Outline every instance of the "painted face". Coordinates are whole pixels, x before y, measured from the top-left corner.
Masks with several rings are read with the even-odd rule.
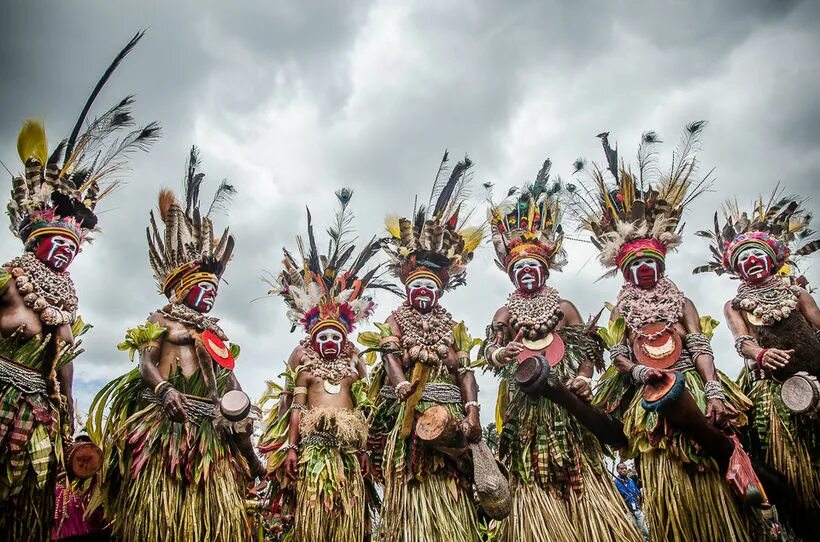
[[[754,283],[763,281],[773,274],[774,267],[774,263],[768,253],[762,249],[754,246],[750,246],[742,249],[738,256],[736,266],[738,273],[743,280]]]
[[[633,261],[624,271],[625,279],[643,289],[648,289],[654,287],[658,282],[663,274],[664,267],[662,262],[655,258],[649,257],[642,257]]]
[[[184,304],[190,308],[202,313],[206,313],[210,311],[214,305],[217,289],[213,282],[208,281],[204,281],[197,284],[191,288],[184,300]]]
[[[406,291],[407,297],[412,307],[422,313],[427,313],[436,305],[440,295],[440,291],[436,282],[431,279],[425,278],[417,278],[406,285]]]
[[[78,248],[74,240],[66,236],[56,234],[45,236],[40,239],[35,250],[35,256],[48,267],[55,271],[61,272],[67,269],[77,254]]]
[[[313,349],[321,355],[323,359],[331,360],[336,359],[340,354],[346,343],[346,338],[338,329],[332,328],[325,328],[318,333],[313,337],[312,344]]]
[[[522,258],[514,263],[510,271],[510,277],[517,289],[523,292],[531,292],[536,291],[543,287],[549,273],[545,266],[540,262],[533,258]]]

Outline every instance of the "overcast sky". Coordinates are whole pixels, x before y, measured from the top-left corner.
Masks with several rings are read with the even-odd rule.
[[[21,121],[33,116],[44,118],[52,145],[67,135],[94,82],[122,45],[140,28],[149,28],[144,39],[116,73],[98,101],[97,112],[129,93],[137,94],[136,118],[162,122],[164,136],[149,153],[135,158],[126,186],[103,204],[102,232],[72,265],[84,318],[95,326],[84,340],[88,352],[76,363],[75,390],[83,409],[103,382],[133,367],[126,354],[115,350],[126,328],[140,323],[165,301],[156,292],[147,260],[144,227],[160,186],[180,187],[188,147],[198,145],[210,188],[226,177],[240,190],[228,215],[215,217],[219,225],[231,225],[238,247],[214,309],[229,337],[243,347],[236,373],[254,399],[283,368],[283,361],[301,336],[290,333],[281,299],[263,299],[262,270],[278,271],[282,246],[294,247],[294,236],[305,229],[304,206],[309,204],[319,226],[328,224],[336,188],[350,186],[362,238],[383,231],[384,214],[411,212],[414,193],[427,194],[442,151],[447,147],[455,159],[467,153],[475,160],[476,205],[483,205],[480,183],[495,182],[497,192],[533,178],[546,156],[566,179],[575,158],[602,159],[597,133],[608,130],[623,156],[632,159],[641,131],[656,130],[667,143],[663,156],[667,158],[685,122],[708,119],[701,156],[704,167],[716,167],[716,188],[691,208],[683,249],[668,258],[669,274],[704,313],[719,318],[736,285],[727,279],[689,273],[709,255],[706,242],[691,233],[707,225],[720,202],[731,195],[746,203],[780,179],[789,192],[811,197],[810,206],[817,209],[820,119],[820,4],[811,1],[461,2],[434,0],[367,2],[173,2],[4,2],[0,19],[0,67],[0,157],[15,173],[23,170],[14,147]],[[479,335],[511,289],[508,279],[494,267],[492,249],[485,244],[468,271],[468,286],[444,297],[443,304]],[[569,242],[569,267],[552,277],[553,284],[587,316],[616,297],[620,279],[593,282],[602,272],[588,244]],[[727,328],[720,326],[714,339],[718,367],[734,377],[740,366]],[[484,422],[492,417],[497,386],[489,376],[479,376]],[[7,260],[20,253],[19,241],[9,234],[0,238],[0,251]],[[380,320],[400,301],[380,294]],[[803,269],[816,285],[820,279],[816,260]]]

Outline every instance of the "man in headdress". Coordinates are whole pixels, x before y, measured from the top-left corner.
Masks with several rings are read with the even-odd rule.
[[[587,402],[591,399],[591,378],[596,367],[603,371],[603,347],[594,327],[585,325],[576,307],[546,283],[551,270],[560,270],[567,261],[563,246],[562,211],[557,192],[558,183],[549,184],[551,162],[547,159],[532,185],[516,190],[500,205],[491,205],[489,218],[498,265],[509,277],[515,288],[504,306],[497,310],[488,329],[485,354],[488,364],[501,379],[498,410],[503,416],[503,428],[500,433],[499,452],[510,474],[513,502],[512,513],[500,526],[500,540],[511,542],[526,540],[530,533],[549,533],[549,539],[559,541],[640,541],[640,535],[607,473],[599,440],[565,408],[545,397],[525,393],[513,378],[521,360],[535,356],[543,359],[561,382],[570,382],[570,388]]]
[[[480,440],[481,434],[475,377],[470,368],[469,348],[456,339],[465,335],[440,302],[443,293],[464,283],[467,265],[481,239],[480,230],[463,227],[458,214],[469,215],[463,196],[472,162],[467,158],[455,165],[448,179],[445,174],[448,157],[445,152],[429,205],[419,209],[412,218],[388,219],[389,236],[385,249],[389,258],[389,270],[405,285],[406,301],[387,318],[381,343],[384,350],[383,365],[374,376],[374,383],[379,390],[377,410],[371,425],[370,441],[374,462],[384,481],[384,498],[381,514],[380,539],[385,542],[404,541],[474,542],[478,540],[477,516],[472,496],[471,477],[460,471],[455,461],[437,448],[422,441],[415,430],[417,417],[438,405],[469,443]]]
[[[645,133],[638,154],[639,161],[637,173],[618,161],[616,151],[609,147],[606,134],[601,134],[609,168],[616,181],[615,190],[609,190],[602,170],[596,167],[594,178],[596,186],[585,206],[583,225],[590,230],[602,264],[623,275],[624,282],[611,315],[612,328],[622,330],[609,347],[613,364],[601,380],[595,402],[621,418],[630,444],[621,456],[636,459],[644,489],[645,512],[650,533],[660,540],[751,540],[752,516],[733,495],[721,474],[730,471],[741,496],[751,501],[765,498],[738,441],[723,433],[745,426],[750,402],[734,384],[715,368],[710,342],[694,305],[665,274],[667,251],[680,245],[680,219],[686,206],[708,187],[708,179],[694,180],[699,139],[705,122],[695,122],[686,127],[670,171],[661,175],[653,161],[658,137],[653,131]]]
[[[239,348],[228,341],[216,318],[210,316],[222,276],[234,250],[234,240],[227,229],[217,239],[209,212],[221,206],[234,192],[233,186],[222,181],[207,212],[200,207],[200,189],[205,175],[199,172],[198,152],[194,146],[190,153],[186,170],[184,205],[168,189],[159,192],[159,212],[166,229],[162,235],[152,213],[148,230],[149,258],[160,290],[170,303],[153,313],[145,324],[129,330],[119,348],[139,357],[139,367],[107,384],[95,398],[89,419],[101,419],[107,406],[111,406],[104,429],[92,425],[92,433],[100,434],[105,453],[100,494],[95,500],[105,506],[108,517],[114,520],[115,535],[124,541],[155,542],[169,540],[244,540],[248,535],[244,505],[245,483],[255,475],[264,476],[264,468],[254,453],[250,438],[254,414],[245,395],[245,406],[234,403],[244,398],[233,370]]]
[[[754,404],[750,435],[750,454],[784,476],[792,493],[777,500],[779,517],[802,537],[813,537],[820,508],[820,429],[817,418],[820,370],[820,312],[814,299],[805,287],[805,281],[789,275],[795,259],[813,253],[820,245],[818,241],[806,242],[811,215],[803,207],[801,201],[793,197],[780,197],[777,188],[767,202],[758,198],[750,213],[740,211],[736,203],[727,202],[724,206],[725,223],[721,228],[717,212],[714,219],[715,230],[698,232],[702,236],[712,239],[713,261],[694,269],[695,273],[711,271],[740,279],[736,296],[724,305],[724,314],[735,339],[735,348],[746,363],[739,382]],[[799,239],[805,243],[792,253],[789,244],[796,245]]]
[[[54,510],[56,476],[70,448],[74,427],[72,385],[74,359],[82,352],[76,339],[88,329],[78,315],[78,298],[68,269],[97,224],[95,206],[117,183],[100,188],[124,163],[129,150],[147,147],[158,134],[158,125],[152,124],[129,132],[116,146],[109,147],[109,136],[134,123],[129,110],[133,100],[127,98],[86,126],[86,114],[118,62],[138,43],[141,32],[124,48],[98,84],[69,138],[59,143],[49,156],[45,129],[41,121],[29,120],[24,124],[17,141],[18,154],[25,165],[25,176],[14,177],[8,212],[13,230],[25,245],[23,254],[4,264],[0,270],[0,537],[10,541],[48,541]]]
[[[352,213],[349,208],[352,190],[343,189],[336,193],[340,205],[335,224],[328,231],[331,238],[328,253],[320,256],[317,250],[309,211],[308,216],[309,253],[303,255],[300,242],[300,262],[285,249],[284,269],[272,284],[274,288],[268,293],[282,296],[289,307],[288,315],[294,327],[301,326],[307,335],[291,353],[288,366],[295,372],[292,400],[284,413],[285,425],[278,411],[260,440],[259,449],[268,455],[268,469],[275,494],[270,497],[279,509],[283,508],[284,491],[295,482],[294,540],[317,542],[360,542],[369,538],[371,493],[368,489],[369,462],[366,450],[367,429],[365,421],[368,405],[364,382],[366,371],[364,363],[348,338],[357,323],[369,317],[376,307],[368,291],[375,288],[394,289],[393,285],[381,282],[375,275],[377,267],[365,272],[365,266],[380,248],[380,242],[373,237],[353,259],[354,241],[349,239]]]

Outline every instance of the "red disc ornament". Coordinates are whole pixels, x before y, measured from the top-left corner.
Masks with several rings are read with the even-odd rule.
[[[524,347],[518,356],[519,361],[523,361],[531,357],[538,355],[542,355],[548,362],[551,367],[555,366],[563,359],[565,352],[565,345],[560,336],[556,333],[550,332],[543,338],[536,340],[523,339],[522,344]]]
[[[210,330],[206,330],[201,334],[202,344],[214,361],[224,368],[231,370],[235,368],[235,360],[230,349],[223,340]]]
[[[642,327],[633,342],[633,353],[640,363],[648,367],[658,369],[666,369],[671,367],[679,360],[682,350],[682,342],[680,336],[662,322],[656,322]]]

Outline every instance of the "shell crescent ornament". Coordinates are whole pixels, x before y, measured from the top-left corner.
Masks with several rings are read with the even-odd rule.
[[[544,357],[552,368],[563,360],[565,352],[565,344],[558,333],[550,332],[545,337],[535,340],[523,340],[521,344],[525,347],[518,355],[519,362],[533,356],[540,355]]]
[[[334,384],[324,379],[323,386],[324,390],[328,393],[334,395],[338,394],[341,390],[341,385],[338,383]]]
[[[235,360],[230,349],[216,334],[208,329],[201,334],[202,344],[213,360],[221,366],[232,371],[235,366]]]
[[[633,342],[633,352],[638,361],[643,365],[657,369],[667,369],[673,366],[678,360],[682,352],[682,342],[680,336],[672,330],[667,328],[664,323],[656,322],[643,327]]]

